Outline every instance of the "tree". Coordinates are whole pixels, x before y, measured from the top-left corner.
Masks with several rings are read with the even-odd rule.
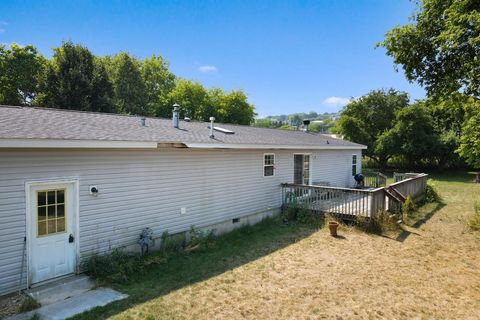
[[[216,115],[206,113],[205,110],[209,105],[209,99],[207,91],[200,83],[182,79],[177,81],[174,89],[170,92],[169,96],[170,106],[177,102],[180,106],[180,113],[182,117],[188,117],[193,120],[204,121],[208,121],[208,117]]]
[[[388,160],[392,157],[394,149],[393,141],[386,138],[379,139],[382,134],[390,129],[394,124],[396,117],[396,113],[400,110],[408,106],[409,102],[408,95],[403,92],[399,92],[393,89],[386,90],[375,90],[360,98],[351,102],[345,106],[340,115],[337,125],[337,131],[351,141],[367,145],[368,149],[364,153],[373,159],[382,170],[387,166]]]
[[[114,99],[117,112],[135,115],[142,115],[147,116],[153,114],[153,110],[149,108],[147,96],[147,90],[140,71],[140,62],[135,59],[125,52],[123,52],[107,60],[108,68],[113,79]]]
[[[458,150],[459,154],[472,166],[476,169],[480,169],[480,130],[479,126],[480,122],[480,100],[473,98],[469,98],[465,105],[466,114],[466,120],[463,127],[463,133],[460,139],[460,146]]]
[[[92,110],[91,98],[92,96],[94,68],[94,56],[88,49],[80,45],[76,45],[71,42],[64,42],[61,47],[54,49],[54,55],[48,66],[46,76],[46,80],[42,87],[44,95],[40,104],[48,107],[57,108],[88,111]]]
[[[92,82],[92,88],[91,107],[93,111],[112,113],[114,113],[116,110],[114,103],[114,94],[113,85],[109,78],[107,70],[102,60],[95,57],[94,62],[94,70]]]
[[[275,128],[277,127],[273,121],[269,119],[264,118],[262,119],[255,119],[255,121],[253,124],[254,127],[269,128]]]
[[[70,42],[64,42],[61,47],[54,49],[54,56],[47,64],[46,72],[43,76],[40,86],[41,90],[35,102],[36,105],[54,108],[88,111],[109,112],[114,112],[112,85],[102,60],[95,57],[86,47]]]
[[[144,82],[147,95],[147,108],[153,112],[156,116],[165,117],[169,117],[172,111],[172,107],[169,103],[168,96],[175,86],[175,77],[168,69],[168,64],[160,55],[153,55],[150,57],[142,61],[141,66],[141,70],[142,78]]]
[[[423,103],[417,103],[399,110],[396,115],[395,124],[391,129],[382,133],[375,147],[383,150],[387,150],[392,154],[404,158],[409,165],[418,167],[435,161],[440,154],[442,145],[433,124],[433,120],[428,110]]]
[[[402,66],[407,78],[411,81],[416,81],[426,88],[430,97],[446,97],[455,92],[462,91],[468,95],[476,97],[480,97],[480,43],[480,0],[423,0],[418,10],[412,17],[413,23],[402,26],[396,27],[387,33],[385,39],[380,45],[386,48],[387,54],[393,57],[395,64]]]
[[[12,42],[8,50],[4,45],[0,45],[0,104],[13,105],[30,105],[35,98],[38,91],[38,84],[45,67],[46,60],[38,52],[36,48],[30,45],[22,47]]]
[[[232,90],[227,94],[223,97],[223,101],[221,107],[224,111],[225,117],[224,122],[229,123],[244,125],[249,125],[253,122],[256,115],[254,106],[248,103],[246,94],[241,90]]]

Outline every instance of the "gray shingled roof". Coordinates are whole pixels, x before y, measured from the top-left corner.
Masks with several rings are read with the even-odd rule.
[[[180,121],[180,129],[173,128],[171,119],[146,118],[146,126],[141,126],[140,117],[122,115],[40,108],[0,106],[0,139],[37,139],[60,140],[96,140],[100,141],[161,142],[190,143],[268,145],[275,146],[297,145],[308,146],[356,147],[361,148],[365,146],[339,139],[335,139],[325,135],[295,131],[291,131],[226,124],[215,124],[215,125],[235,132],[232,134],[227,134],[215,131],[215,139],[210,139],[209,134],[209,123]]]

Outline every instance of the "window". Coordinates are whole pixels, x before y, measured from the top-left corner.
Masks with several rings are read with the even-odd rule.
[[[274,169],[275,161],[275,155],[273,154],[264,154],[264,177],[270,176],[274,176],[274,172],[275,168]]]
[[[65,232],[65,228],[66,224],[65,219],[65,190],[63,189],[56,190],[38,191],[37,194],[37,236],[41,236],[58,233]]]
[[[357,155],[352,155],[352,176],[355,176],[357,173]]]
[[[300,184],[309,185],[310,179],[310,155],[306,154],[295,154],[294,157],[294,183],[296,184]]]

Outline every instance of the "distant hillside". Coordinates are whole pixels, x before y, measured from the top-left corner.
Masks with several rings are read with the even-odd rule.
[[[335,123],[338,117],[338,113],[327,113],[319,114],[315,112],[311,112],[307,113],[296,113],[284,115],[274,115],[263,118],[256,119],[253,125],[257,127],[277,128],[289,130],[297,130],[303,127],[303,120],[310,120],[309,131],[325,133],[334,133],[334,129]]]

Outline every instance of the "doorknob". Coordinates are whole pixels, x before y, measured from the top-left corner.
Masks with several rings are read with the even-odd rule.
[[[69,237],[68,241],[70,242],[68,243],[73,243],[74,242],[74,238],[73,234],[70,234]]]

